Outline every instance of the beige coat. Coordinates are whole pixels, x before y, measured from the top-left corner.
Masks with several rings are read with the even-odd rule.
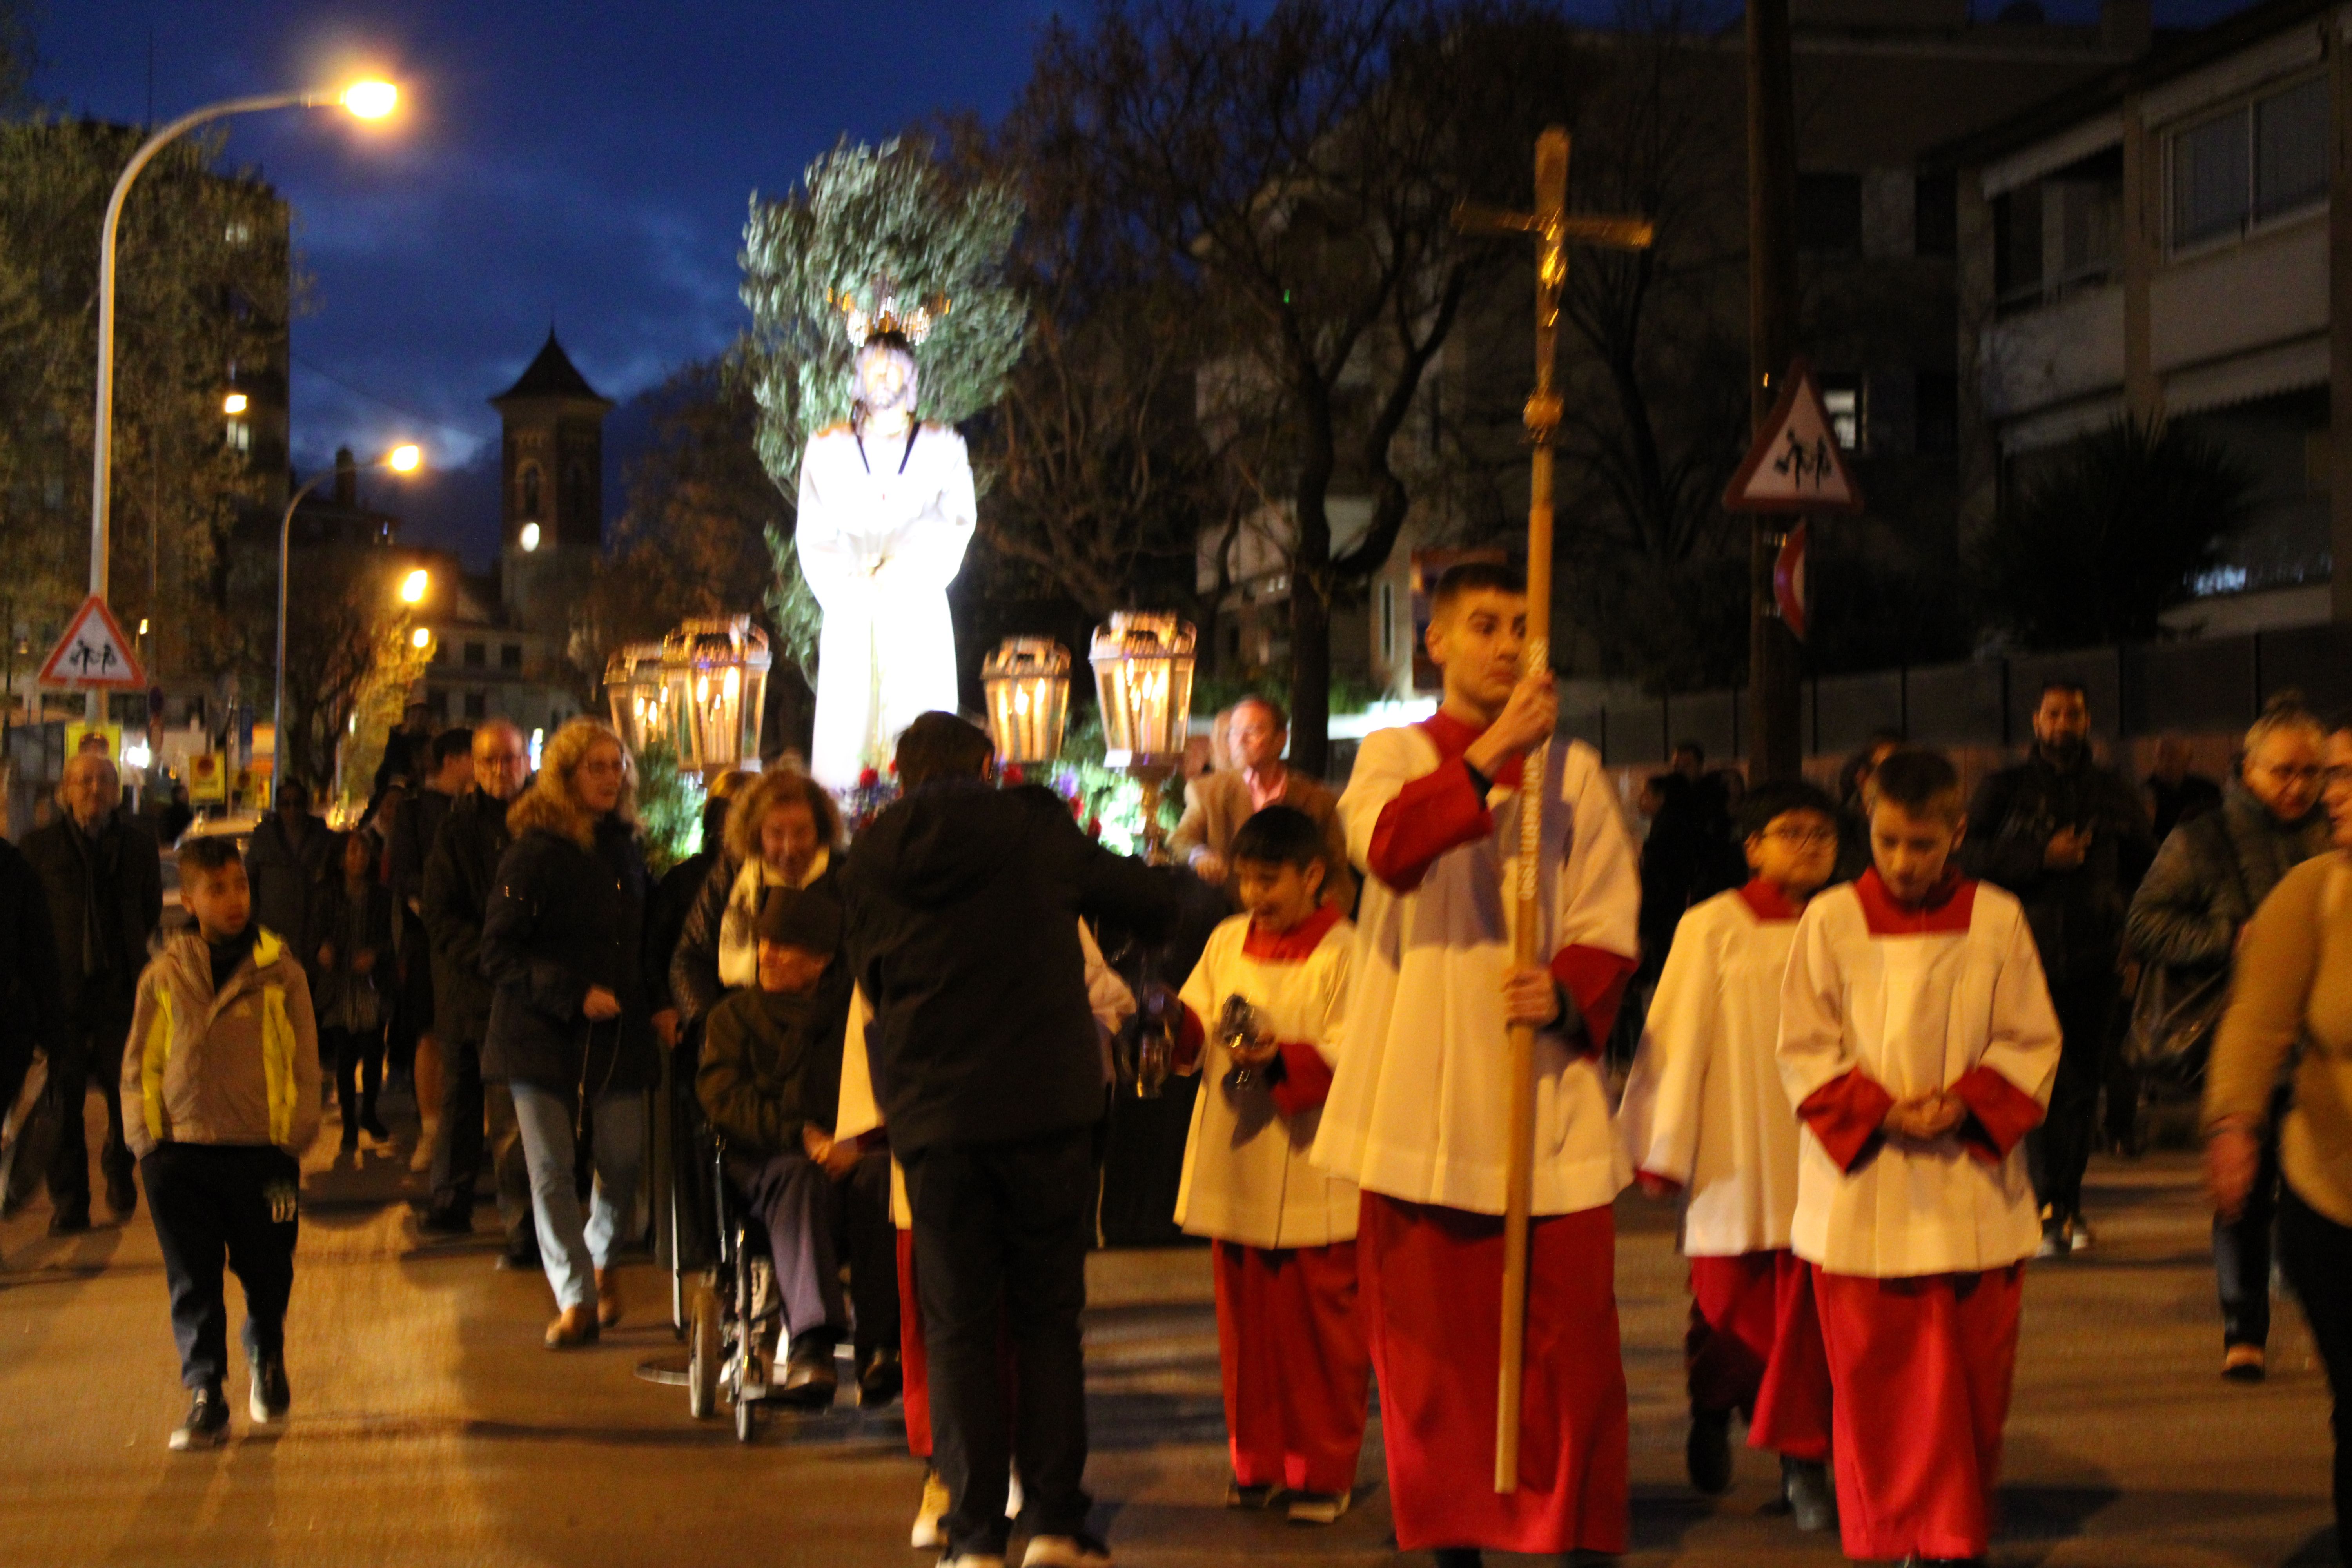
[[[1255,811],[1248,781],[1240,769],[1207,773],[1186,784],[1186,809],[1169,843],[1177,862],[1189,865],[1195,851],[1206,850],[1229,858],[1234,835]],[[1345,910],[1354,908],[1355,879],[1350,867],[1346,836],[1337,815],[1337,796],[1324,783],[1293,769],[1286,771],[1284,793],[1279,802],[1307,813],[1323,831],[1327,866],[1325,898]],[[1224,886],[1233,899],[1234,875],[1229,865]]]
[[[172,938],[142,973],[120,1084],[126,1139],[135,1155],[143,1156],[161,1142],[276,1146],[299,1156],[319,1131],[320,1072],[311,1001],[306,976],[277,933],[263,929],[252,952],[215,994],[207,945],[194,930]]]

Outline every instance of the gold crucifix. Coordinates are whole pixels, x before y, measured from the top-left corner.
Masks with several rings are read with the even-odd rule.
[[[1535,153],[1536,211],[1516,214],[1464,203],[1455,210],[1454,226],[1465,234],[1529,233],[1539,238],[1536,279],[1536,380],[1524,414],[1533,447],[1527,573],[1528,626],[1523,670],[1548,670],[1553,523],[1553,444],[1562,408],[1553,383],[1560,291],[1567,279],[1569,246],[1579,243],[1617,249],[1646,249],[1654,239],[1654,225],[1643,218],[1570,215],[1566,208],[1570,140],[1564,127],[1542,132]],[[1514,1492],[1517,1484],[1531,1209],[1534,1106],[1534,1029],[1513,1026],[1509,1031],[1509,1087],[1506,1208],[1495,1485],[1497,1493]],[[1538,951],[1540,846],[1546,749],[1538,748],[1527,758],[1522,787],[1516,893],[1515,964],[1525,969],[1545,966]]]

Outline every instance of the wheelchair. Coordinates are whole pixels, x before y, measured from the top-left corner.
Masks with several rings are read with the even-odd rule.
[[[755,1223],[727,1172],[727,1140],[706,1124],[702,1135],[707,1150],[716,1238],[716,1262],[688,1289],[685,1306],[689,1410],[694,1419],[710,1419],[722,1403],[732,1406],[737,1438],[748,1444],[757,1432],[774,1363],[763,1352],[772,1330],[782,1352],[782,1312],[763,1226]]]

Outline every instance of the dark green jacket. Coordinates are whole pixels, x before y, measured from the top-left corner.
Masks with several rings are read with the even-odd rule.
[[[845,1012],[830,995],[833,987],[823,987],[808,997],[744,989],[728,994],[706,1019],[695,1089],[706,1114],[736,1152],[755,1158],[803,1151],[802,1131],[808,1123],[828,1132],[837,1118]]]

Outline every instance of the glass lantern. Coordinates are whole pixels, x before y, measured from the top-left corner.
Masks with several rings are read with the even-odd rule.
[[[982,664],[982,679],[986,697],[988,727],[1001,761],[1027,766],[1050,762],[1061,752],[1070,681],[1071,654],[1057,642],[1045,637],[1013,637],[1002,643]]]
[[[648,741],[670,738],[667,698],[661,669],[663,645],[658,642],[642,642],[625,645],[612,655],[604,676],[613,724],[633,753],[642,750]]]
[[[709,775],[740,767],[757,768],[764,701],[764,686],[772,661],[766,636],[746,615],[688,619],[664,639],[659,665],[666,712],[681,768]]]
[[[1185,750],[1194,662],[1195,629],[1172,613],[1116,611],[1095,634],[1090,649],[1105,733],[1107,767],[1131,769],[1163,762],[1172,766]]]

